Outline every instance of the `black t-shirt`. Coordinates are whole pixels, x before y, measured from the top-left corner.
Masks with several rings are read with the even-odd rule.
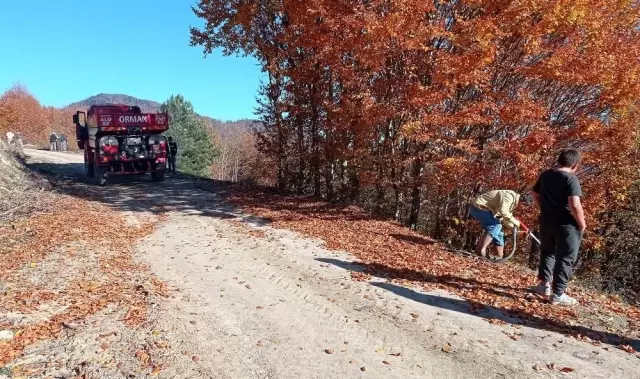
[[[169,147],[171,156],[173,156],[177,155],[178,147],[176,142],[169,142]]]
[[[556,223],[561,225],[566,224],[577,225],[577,222],[571,213],[568,198],[571,196],[582,196],[581,186],[577,177],[575,174],[555,169],[550,169],[543,172],[539,177],[533,188],[534,192],[540,194],[541,217],[545,220]]]

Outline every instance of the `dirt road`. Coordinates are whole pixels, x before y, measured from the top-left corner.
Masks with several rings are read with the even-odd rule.
[[[158,376],[169,378],[474,378],[640,378],[640,360],[632,355],[570,339],[560,334],[519,325],[517,320],[505,325],[487,323],[488,314],[481,317],[472,314],[463,300],[442,292],[422,292],[383,281],[355,282],[349,276],[352,259],[347,253],[327,251],[321,241],[307,239],[289,231],[270,228],[265,220],[246,215],[224,201],[224,194],[202,191],[187,179],[176,177],[159,184],[142,177],[119,180],[103,189],[80,183],[83,168],[81,155],[29,150],[27,154],[32,167],[76,178],[74,194],[93,198],[132,215],[166,211],[168,218],[148,237],[139,243],[137,259],[147,263],[152,271],[169,285],[175,295],[154,307],[149,327],[170,342],[162,357],[167,362]]]

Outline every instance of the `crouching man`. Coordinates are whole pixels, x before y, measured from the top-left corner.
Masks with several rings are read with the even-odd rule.
[[[484,230],[484,234],[481,236],[476,245],[476,254],[486,258],[487,254],[487,249],[491,242],[495,245],[496,253],[496,258],[501,259],[504,255],[504,234],[502,231],[502,222],[509,228],[520,227],[519,221],[514,217],[513,213],[520,200],[520,195],[514,191],[510,190],[494,190],[482,194],[474,199],[471,204],[470,211],[470,215],[478,221]]]

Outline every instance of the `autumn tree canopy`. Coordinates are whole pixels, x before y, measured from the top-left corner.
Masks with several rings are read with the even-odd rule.
[[[625,205],[628,190],[637,178],[637,101],[640,69],[639,4],[634,0],[476,0],[424,1],[408,0],[336,1],[264,0],[252,2],[225,0],[200,0],[193,11],[205,22],[202,28],[191,28],[191,43],[209,53],[218,47],[228,54],[248,54],[257,58],[268,75],[261,91],[259,113],[264,124],[257,144],[277,168],[277,182],[280,189],[318,195],[333,199],[356,198],[381,214],[393,215],[397,220],[440,237],[452,238],[459,243],[469,242],[465,223],[451,222],[466,217],[468,198],[482,191],[503,187],[525,192],[542,169],[552,165],[559,149],[576,146],[584,152],[585,164],[579,175],[584,184],[585,206],[591,223]],[[603,246],[600,230],[592,227],[588,243],[596,249]],[[533,211],[521,216],[533,220]]]
[[[24,143],[36,145],[47,145],[50,133],[54,132],[62,134],[66,134],[68,138],[73,138],[74,130],[71,120],[71,111],[58,109],[51,107],[43,107],[33,95],[25,88],[19,85],[15,85],[0,95],[0,136],[4,137],[7,132],[20,133],[24,139]],[[71,143],[69,146],[73,147]]]

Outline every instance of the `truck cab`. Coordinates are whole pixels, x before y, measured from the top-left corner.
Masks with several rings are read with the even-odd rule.
[[[117,175],[130,175],[150,173],[154,181],[164,181],[167,156],[167,142],[162,133],[169,129],[169,116],[165,113],[143,113],[138,106],[120,105],[93,105],[86,112],[76,112],[73,116],[73,121],[76,127],[76,136],[78,147],[84,151],[84,159],[86,174],[99,185],[107,184],[109,177]]]

